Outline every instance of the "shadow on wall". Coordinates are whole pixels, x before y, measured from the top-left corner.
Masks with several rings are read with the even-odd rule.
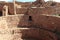
[[[21,30],[22,36],[21,38],[24,39],[28,39],[39,40],[39,29],[30,28],[32,29]]]
[[[0,16],[3,16],[3,14],[1,10],[0,12]]]
[[[18,38],[22,37],[21,38],[25,40],[25,39],[29,39],[38,40],[57,40],[57,36],[53,33],[49,31],[45,31],[47,30],[36,28],[38,29],[34,28],[29,28],[31,29],[19,29],[14,31],[14,33],[18,33],[19,35],[17,36],[21,36]]]

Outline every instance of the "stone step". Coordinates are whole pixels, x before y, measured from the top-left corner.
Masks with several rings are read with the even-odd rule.
[[[25,40],[37,40],[35,39],[22,39]]]
[[[15,40],[37,40],[35,39],[12,39]]]
[[[21,38],[24,40],[38,40],[38,39],[30,37],[26,37],[28,38]]]

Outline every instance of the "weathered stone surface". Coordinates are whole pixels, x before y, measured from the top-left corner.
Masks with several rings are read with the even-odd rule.
[[[54,33],[53,32],[48,31],[48,30],[54,31],[57,30],[57,32],[60,32],[60,25],[59,25],[60,24],[59,22],[60,22],[60,18],[55,16],[47,16],[47,15],[42,15],[40,14],[39,16],[38,13],[37,14],[31,14],[31,15],[29,14],[30,16],[32,16],[32,19],[33,19],[32,24],[33,26],[32,27],[39,27],[39,28],[43,28],[43,30],[39,29],[38,28],[32,29],[32,28],[31,29],[28,29],[26,30],[26,29],[16,29],[16,30],[14,30],[15,28],[17,28],[18,24],[21,27],[21,23],[23,27],[24,25],[28,27],[28,23],[30,22],[28,21],[29,17],[27,17],[27,15],[25,15],[25,17],[23,17],[24,15],[18,16],[18,15],[15,15],[14,16],[12,15],[12,16],[6,16],[6,17],[2,17],[0,22],[2,23],[1,26],[2,27],[2,24],[5,24],[3,25],[4,26],[4,28],[2,28],[2,30],[0,30],[0,35],[5,35],[1,37],[5,38],[5,36],[8,36],[8,37],[6,37],[6,40],[7,40],[7,38],[9,39],[12,36],[12,40],[14,39],[14,40],[16,40],[18,38],[18,40],[20,40],[21,38],[18,38],[18,37],[24,37],[24,38],[28,38],[29,37],[30,38],[31,37],[31,38],[41,39],[42,40],[46,39],[46,40],[52,40],[49,36],[49,34],[53,38],[53,40],[57,40],[57,36],[56,36],[57,34]],[[19,19],[22,18],[22,17],[25,18],[22,21]],[[37,25],[37,26],[34,26],[34,25]],[[12,31],[12,28],[14,28]],[[44,29],[47,29],[47,30],[44,30]],[[7,35],[9,34],[10,36]],[[6,25],[6,23],[8,24]],[[8,26],[9,24],[10,26]],[[7,29],[9,29],[8,31]],[[13,38],[14,36],[15,38]],[[39,20],[37,21],[37,20]],[[14,24],[16,24],[14,25]],[[21,35],[19,36],[19,35]],[[44,37],[44,39],[43,38]],[[2,22],[3,21],[3,22]],[[21,21],[21,22],[20,22]],[[25,23],[24,23],[25,22]],[[14,23],[14,24],[13,24]],[[27,25],[26,25],[27,24]],[[5,25],[5,26],[4,26]],[[10,27],[11,26],[11,27]],[[31,26],[30,26],[31,27]],[[7,27],[7,28],[6,28]],[[44,34],[44,35],[43,35]],[[8,38],[9,37],[9,38]],[[15,39],[16,38],[16,39]],[[3,40],[3,39],[2,40]],[[4,40],[5,40],[5,39]]]
[[[60,3],[55,3],[55,4],[53,7],[52,4],[54,2],[43,2],[43,0],[39,0],[33,3],[29,3],[29,5],[25,3],[23,3],[20,5],[24,8],[21,8],[17,9],[17,15],[12,15],[14,12],[12,4],[13,6],[12,2],[11,4],[7,4],[9,7],[9,13],[7,13],[11,15],[5,16],[0,18],[0,39],[3,40],[29,40],[30,37],[30,40],[36,40],[34,39],[39,40],[58,40],[58,39],[60,36],[60,17],[58,16],[52,16],[55,14],[60,14],[60,10],[59,12],[60,8],[60,6],[57,5],[60,5]],[[32,21],[29,21],[29,16],[33,17],[32,18],[31,17]],[[0,9],[1,8],[3,7],[0,7]],[[25,8],[28,7],[30,8]],[[19,27],[20,29],[17,28]],[[24,29],[27,28],[29,29]],[[42,2],[44,3],[41,3]],[[19,3],[18,2],[18,4],[19,4]],[[25,5],[24,6],[24,4],[25,4]],[[48,5],[47,6],[47,4],[48,4]],[[3,9],[1,9],[1,10],[2,10]],[[44,14],[46,15],[43,15]],[[48,14],[50,15],[47,15]],[[21,27],[22,28],[20,28],[20,27]],[[16,28],[16,29],[15,30],[15,28]],[[58,35],[59,35],[59,36],[58,37]]]

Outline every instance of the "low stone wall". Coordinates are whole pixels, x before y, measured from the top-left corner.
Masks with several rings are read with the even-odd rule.
[[[7,22],[8,24],[6,25],[10,28],[17,27],[17,26],[22,18],[23,18],[23,15],[17,16],[19,15],[14,15],[16,16],[12,15],[10,17],[10,15],[6,17]]]
[[[6,25],[10,28],[19,27],[24,26],[28,26],[28,20],[27,22],[28,16],[26,16],[23,14],[18,15],[20,14],[16,15],[14,15],[6,16],[6,20],[8,24]]]
[[[28,19],[28,15],[20,14],[16,15],[12,15],[4,16],[0,17],[0,27],[4,27],[7,28],[5,27],[10,28],[18,27],[22,26],[20,27],[25,26],[29,26]]]
[[[52,16],[52,15],[51,16],[48,15],[48,16],[47,15],[38,15],[37,13],[35,16],[32,16],[33,20],[32,22],[34,22],[34,25],[37,25],[39,27],[45,28],[53,31],[56,30],[60,32],[60,16]],[[38,15],[38,16],[37,15]],[[38,20],[38,21],[37,21]],[[39,25],[39,26],[38,25]]]
[[[28,13],[29,15],[34,14],[34,15],[37,14],[56,14],[57,11],[58,12],[55,8],[57,7],[33,7],[31,8],[30,9]],[[57,14],[58,14],[59,13],[57,13]]]
[[[7,22],[5,17],[0,17],[0,29],[6,29],[7,27]]]
[[[60,30],[60,28],[59,27],[60,25],[59,24],[60,24],[59,21],[60,21],[60,18],[55,16],[46,16],[46,15],[39,15],[37,14],[37,15],[34,15],[32,16],[33,21],[32,21],[33,28],[28,28],[28,29],[23,28],[22,29],[20,28],[20,29],[17,28],[18,25],[19,24],[19,26],[21,27],[21,26],[24,26],[25,25],[25,27],[27,26],[29,26],[29,21],[28,21],[28,18],[29,16],[26,15],[9,15],[9,16],[4,16],[0,18],[1,27],[3,28],[0,30],[0,37],[1,35],[4,35],[2,36],[2,40],[5,40],[6,39],[7,40],[10,38],[10,40],[17,40],[17,39],[19,40],[24,38],[34,38],[34,39],[37,39],[37,40],[40,39],[40,40],[43,40],[46,39],[46,40],[52,40],[53,39],[53,40],[57,40],[57,37],[56,34],[47,30],[45,30],[45,29],[48,29],[54,31],[56,28],[60,32],[59,30]],[[34,28],[35,27],[34,24],[37,25],[38,27],[42,27],[45,28],[45,29]],[[5,37],[5,36],[8,36],[8,37]],[[3,39],[4,37],[5,39]],[[39,20],[37,21],[37,20]],[[16,28],[16,29],[15,28]],[[19,36],[20,35],[20,36]],[[10,38],[11,37],[11,38]],[[51,38],[52,37],[52,38]]]

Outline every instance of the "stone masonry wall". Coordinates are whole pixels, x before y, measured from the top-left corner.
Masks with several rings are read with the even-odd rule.
[[[9,15],[9,16],[5,16],[5,17],[4,16],[0,18],[1,20],[0,22],[1,23],[1,27],[4,27],[3,29],[0,30],[0,36],[2,40],[8,40],[9,39],[9,40],[17,40],[17,39],[20,40],[20,39],[24,39],[24,38],[34,38],[34,39],[37,39],[37,40],[40,39],[40,40],[43,40],[46,39],[46,40],[53,40],[49,37],[49,34],[54,40],[57,40],[57,38],[56,36],[54,33],[42,29],[39,29],[39,28],[17,28],[18,25],[19,23],[19,27],[22,27],[22,26],[28,26],[30,24],[28,23],[29,21],[28,21],[28,17],[29,15],[27,16],[27,15]],[[41,27],[43,27],[43,28],[47,28],[47,29],[54,30],[55,29],[55,27],[58,28],[58,31],[59,31],[59,20],[60,20],[60,18],[59,17],[54,17],[54,16],[44,16],[44,15],[38,15],[37,13],[36,15],[30,14],[33,15],[32,17],[33,20],[32,22],[33,24],[32,25],[37,25],[38,26],[39,25],[39,27],[41,26]],[[5,36],[7,36],[6,38]],[[43,39],[43,37],[45,38]],[[35,27],[35,26],[32,26]],[[58,25],[56,26],[56,25]],[[43,34],[45,34],[43,35]],[[21,35],[19,36],[19,35]],[[37,21],[38,20],[38,21]],[[22,26],[21,25],[22,25]],[[5,29],[4,29],[5,28]],[[52,36],[51,35],[52,35]],[[2,37],[1,37],[2,36]],[[5,39],[4,39],[5,38]]]
[[[33,16],[31,14],[32,18],[33,22],[32,20],[33,24],[33,25],[37,25],[39,27],[45,28],[53,31],[56,30],[60,32],[60,16],[56,16],[50,15],[51,16],[47,15],[49,16],[45,15],[41,15],[37,14]],[[37,20],[38,20],[38,21],[37,22]]]
[[[8,25],[7,26],[11,28],[23,26],[26,26],[24,25],[28,26],[28,20],[27,22],[28,16],[27,16],[23,14],[18,15],[20,14],[17,15],[13,15],[6,17],[6,18]]]
[[[37,14],[56,14],[56,10],[57,11],[55,8],[57,7],[39,7],[41,8],[37,7],[39,8],[31,8],[28,13],[29,15],[34,14],[34,15]],[[58,14],[58,13],[57,12],[57,14]]]
[[[3,17],[0,17],[0,38],[1,40],[22,40],[22,38],[24,38],[25,36],[28,37],[36,38],[37,39],[36,37],[38,37],[39,34],[37,33],[38,29],[34,29],[34,28],[33,29],[28,29],[28,28],[18,28],[18,24],[22,25],[22,26],[27,25],[27,20],[26,20],[27,18],[26,18],[27,16],[24,16],[24,14],[21,14],[21,15],[8,15],[8,16],[3,16]],[[32,36],[32,33],[35,35],[34,33],[36,33],[37,34],[36,37],[35,36]],[[19,26],[19,27],[21,27],[21,26]],[[21,33],[19,33],[21,31]],[[26,34],[28,35],[26,36]],[[29,32],[32,32],[32,33]],[[21,34],[22,34],[22,37]],[[33,32],[34,31],[34,32]],[[7,37],[6,37],[7,36]]]

